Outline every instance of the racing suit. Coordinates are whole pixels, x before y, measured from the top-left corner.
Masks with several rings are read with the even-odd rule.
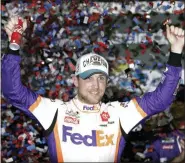
[[[185,137],[184,133],[177,131],[179,130],[175,130],[173,131],[167,135],[158,139],[151,144],[148,148],[150,148],[150,150],[148,150],[146,149],[144,153],[146,158],[149,157],[153,158],[152,159],[152,162],[159,163],[167,162],[179,155],[182,151],[180,144],[180,139],[183,139]]]
[[[155,91],[147,93],[141,97],[136,97],[127,102],[118,102],[118,101],[106,103],[101,103],[97,105],[88,105],[81,102],[75,97],[68,102],[64,102],[58,99],[54,100],[41,96],[32,91],[21,83],[20,74],[20,68],[21,56],[13,54],[16,52],[12,52],[4,56],[2,63],[2,89],[4,97],[13,105],[21,110],[31,118],[36,119],[45,130],[45,131],[49,133],[47,137],[50,159],[52,163],[63,162],[81,162],[85,161],[90,162],[118,162],[120,158],[125,145],[125,140],[121,133],[121,128],[126,134],[144,118],[160,112],[169,107],[174,99],[174,94],[180,78],[181,69],[181,65],[177,64],[172,64],[174,56],[178,59],[179,54],[169,54],[173,56],[171,60],[169,59],[166,70],[165,70],[161,81]]]

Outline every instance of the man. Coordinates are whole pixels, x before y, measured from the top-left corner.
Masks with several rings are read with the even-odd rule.
[[[108,103],[102,103],[101,100],[104,94],[107,84],[109,67],[107,62],[102,56],[92,53],[80,57],[77,62],[75,75],[73,77],[74,84],[77,89],[77,96],[68,102],[64,102],[58,99],[54,100],[39,96],[39,95],[22,85],[20,78],[20,69],[19,64],[21,59],[17,51],[11,51],[6,55],[4,57],[2,63],[2,88],[3,94],[10,103],[24,112],[30,117],[35,119],[40,123],[47,133],[47,137],[50,157],[52,163],[61,162],[76,162],[80,161],[95,162],[115,162],[119,161],[124,147],[125,141],[123,136],[121,136],[121,130],[127,134],[134,126],[142,120],[142,119],[162,111],[172,103],[177,85],[180,78],[181,68],[181,55],[184,44],[184,30],[173,26],[167,26],[167,37],[171,45],[171,52],[167,66],[160,84],[154,92],[147,93],[141,97],[143,98],[137,97],[126,103],[121,103],[117,101]],[[10,39],[14,25],[17,24],[17,18],[11,18],[6,25],[5,29]],[[26,27],[26,23],[23,19],[23,31]]]

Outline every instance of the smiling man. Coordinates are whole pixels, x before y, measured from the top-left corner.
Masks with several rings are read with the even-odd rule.
[[[75,75],[73,77],[74,84],[77,89],[77,96],[67,102],[64,102],[58,99],[54,100],[38,95],[33,91],[26,87],[21,83],[20,70],[20,65],[21,59],[18,51],[9,50],[8,54],[5,55],[2,62],[2,91],[5,98],[13,105],[35,120],[37,120],[46,132],[46,136],[47,138],[51,163],[64,162],[119,162],[124,147],[125,141],[124,136],[121,131],[125,132],[127,134],[144,118],[153,115],[162,111],[170,106],[174,98],[174,93],[177,87],[181,74],[181,55],[184,45],[184,31],[180,28],[172,26],[167,26],[167,38],[171,47],[170,55],[161,81],[157,88],[152,92],[147,93],[141,97],[136,97],[125,103],[121,103],[117,101],[105,103],[101,102],[103,96],[106,88],[109,74],[109,67],[107,61],[100,55],[93,53],[87,54],[80,57],[77,62]],[[17,17],[11,17],[5,28],[10,40],[15,25],[19,22]],[[26,30],[26,22],[23,18],[23,30]]]
[[[91,53],[81,57],[78,61],[76,65],[76,69],[75,76],[77,77],[73,77],[74,83],[75,85],[78,89],[78,99],[82,101],[83,102],[90,104],[98,104],[101,100],[103,96],[107,85],[108,75],[109,69],[107,61],[101,56],[93,53]]]

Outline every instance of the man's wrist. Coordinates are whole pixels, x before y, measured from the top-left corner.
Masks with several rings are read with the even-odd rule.
[[[171,52],[181,54],[183,49],[184,48],[179,47],[174,45],[175,46],[171,46]]]
[[[180,53],[175,53],[171,51],[170,54],[170,56],[169,56],[167,64],[172,65],[170,66],[181,67],[182,66],[181,61],[182,58],[182,54],[181,53],[179,54]]]

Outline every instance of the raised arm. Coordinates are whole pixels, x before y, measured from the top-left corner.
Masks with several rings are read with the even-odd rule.
[[[30,116],[33,117],[28,111],[29,107],[37,100],[38,96],[37,94],[30,90],[22,84],[21,80],[20,69],[20,65],[21,59],[19,55],[19,50],[13,50],[9,49],[8,52],[8,54],[5,54],[3,58],[1,67],[2,77],[2,92],[7,101],[16,107],[20,109]],[[18,21],[18,17],[14,18],[11,18],[5,27],[5,29],[9,39],[9,41],[11,40],[11,36],[14,28],[14,26]],[[26,20],[22,19],[23,21],[23,28],[22,32],[26,29],[27,25]]]
[[[26,112],[27,115],[32,116],[29,112],[28,110],[31,105],[37,100],[38,96],[38,95],[26,87],[21,83],[20,74],[20,65],[21,60],[20,56],[16,55],[16,52],[9,52],[9,54],[5,55],[2,61],[2,66],[1,64],[2,71],[1,69],[2,75],[2,92],[7,101],[16,107],[20,109],[25,112]]]
[[[170,50],[171,50],[168,62],[167,61],[166,69],[164,72],[160,82],[158,86],[155,91],[147,93],[141,97],[137,97],[136,100],[139,105],[144,111],[148,116],[159,112],[164,110],[168,108],[174,99],[177,86],[178,86],[179,80],[181,76],[181,61],[182,53],[181,55],[184,45],[184,30],[180,28],[172,26],[167,26],[167,38],[170,44],[171,48]]]
[[[163,111],[169,107],[175,98],[175,93],[178,86],[179,80],[181,76],[181,69],[182,71],[181,62],[182,52],[184,45],[184,30],[181,30],[183,29],[172,26],[171,27],[167,26],[167,37],[170,43],[171,49],[171,50],[168,62],[167,61],[166,69],[157,88],[152,92],[145,93],[142,97],[137,97],[133,99],[126,105],[121,109],[120,110],[120,117],[121,125],[125,132],[127,133],[135,126],[143,120],[148,117],[155,114]],[[125,109],[128,107],[130,109]]]
[[[8,53],[4,55],[2,62],[1,68],[2,78],[2,92],[7,101],[17,108],[21,110],[30,117],[39,121],[43,127],[43,128],[47,130],[51,125],[56,114],[59,103],[51,101],[50,99],[43,97],[42,97],[22,84],[21,80],[20,67],[21,58],[19,55],[19,51],[17,50],[11,50],[10,48]],[[17,16],[15,19],[15,17],[10,19],[5,27],[5,29],[9,37],[9,41],[11,38],[12,32],[14,28],[14,26],[17,22]],[[27,25],[23,26],[23,30],[25,30],[26,26]],[[25,21],[24,19],[21,20]]]

